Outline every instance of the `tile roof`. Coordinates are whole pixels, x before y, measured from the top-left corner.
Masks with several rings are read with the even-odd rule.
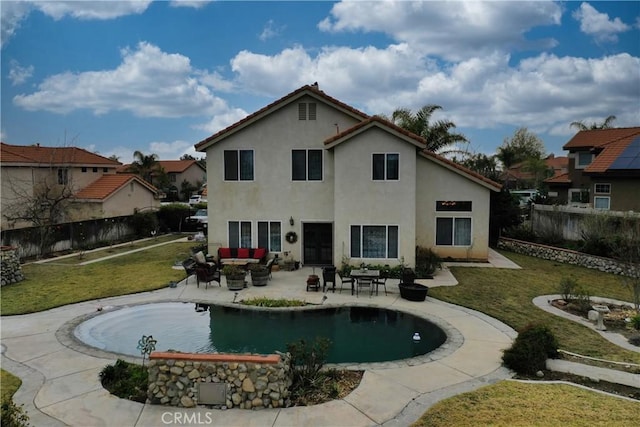
[[[632,142],[640,136],[640,127],[638,134],[621,138],[600,146],[603,150],[598,154],[590,165],[584,169],[583,173],[602,173],[606,172]]]
[[[94,165],[118,167],[120,162],[113,160],[77,147],[48,147],[37,145],[25,146],[5,144],[3,141],[0,145],[0,162],[30,165],[76,165],[89,166]]]
[[[640,135],[640,127],[631,127],[629,128],[620,128],[602,129],[581,131],[574,135],[571,140],[564,145],[562,149],[571,151],[578,149],[587,149],[601,147],[616,140],[629,137],[629,136]]]
[[[502,177],[503,180],[530,180],[535,178],[535,173],[526,169],[526,162],[520,162],[513,165],[503,172]],[[548,167],[553,169],[555,175],[562,173],[567,172],[569,163],[569,159],[565,156],[555,157],[553,154],[544,159],[545,163]]]
[[[157,192],[156,188],[138,177],[137,175],[129,174],[105,174],[75,194],[75,199],[104,200],[131,181],[135,181],[147,188],[152,192]]]
[[[199,162],[195,160],[159,160],[158,162],[163,169],[167,173],[182,173],[190,167],[195,164],[202,168]]]
[[[562,173],[549,178],[544,180],[545,183],[558,184],[571,184],[571,180],[568,173]]]
[[[370,116],[326,94],[314,85],[305,85],[298,89],[271,103],[237,122],[201,141],[194,145],[197,151],[203,151],[211,144],[228,134],[230,134],[242,128],[260,117],[269,113],[273,110],[278,109],[292,102],[305,94],[310,94],[317,98],[322,99],[331,104],[361,119],[366,119]]]

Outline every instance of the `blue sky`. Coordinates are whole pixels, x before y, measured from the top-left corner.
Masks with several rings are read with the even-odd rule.
[[[434,117],[453,120],[470,141],[469,151],[491,154],[520,127],[526,127],[542,139],[548,152],[563,155],[562,146],[576,132],[568,126],[572,121],[599,122],[614,114],[616,127],[640,126],[640,1],[589,2],[457,1],[246,2],[232,1],[1,1],[1,141],[11,144],[73,145],[130,163],[134,150],[157,154],[161,160],[177,159],[185,152],[201,158],[192,145],[297,88],[317,81],[324,92],[369,114],[387,114],[400,107],[416,110],[427,103],[441,105],[444,109]]]

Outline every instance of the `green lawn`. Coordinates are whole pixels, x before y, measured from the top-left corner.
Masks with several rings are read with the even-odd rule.
[[[504,381],[482,388],[472,392],[461,394],[439,402],[426,412],[412,427],[451,427],[502,426],[506,427],[525,426],[563,427],[568,426],[624,426],[633,424],[640,414],[640,403],[621,399],[563,384],[535,384]]]
[[[478,310],[502,321],[517,330],[532,322],[538,322],[547,324],[559,340],[560,348],[579,354],[613,360],[640,363],[640,353],[624,350],[606,340],[594,331],[577,323],[550,314],[536,307],[532,302],[533,297],[549,294],[558,294],[560,280],[564,277],[572,277],[593,296],[614,298],[625,301],[631,301],[631,293],[622,286],[618,276],[590,269],[553,262],[508,252],[501,252],[506,256],[521,266],[521,270],[458,267],[450,268],[459,282],[458,286],[433,288],[428,292],[432,297]]]
[[[0,384],[1,402],[3,403],[7,402],[12,398],[13,394],[17,391],[21,384],[21,380],[7,371],[1,368],[0,373]]]
[[[35,312],[73,303],[101,298],[154,290],[167,286],[170,281],[178,281],[185,277],[185,271],[171,268],[173,264],[188,257],[195,243],[174,243],[86,265],[30,264],[22,265],[25,281],[3,287],[0,307],[2,316]]]

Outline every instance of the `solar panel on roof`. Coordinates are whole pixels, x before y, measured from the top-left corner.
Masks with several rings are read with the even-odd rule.
[[[610,170],[614,169],[618,170],[625,169],[640,169],[640,135],[633,140],[611,165],[608,169]]]

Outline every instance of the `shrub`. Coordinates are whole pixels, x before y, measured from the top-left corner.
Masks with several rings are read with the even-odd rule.
[[[566,301],[568,301],[573,298],[574,295],[578,286],[576,280],[572,278],[562,278],[560,282],[560,287],[559,292],[562,298]]]
[[[428,277],[433,275],[437,269],[441,268],[442,266],[440,257],[430,248],[420,247],[422,246],[416,246],[416,265],[415,269],[418,277]]]
[[[638,346],[640,347],[640,333],[635,333],[628,338],[628,342],[633,345]]]
[[[23,405],[16,405],[11,399],[5,402],[2,402],[1,407],[1,420],[0,424],[4,427],[26,427],[30,425],[28,422],[29,418],[23,408]]]
[[[316,337],[314,342],[308,342],[303,339],[292,343],[287,344],[287,350],[291,355],[291,361],[293,376],[293,384],[302,389],[314,385],[319,373],[326,362],[326,359],[331,343],[329,339],[322,337]]]
[[[512,227],[505,230],[504,234],[506,238],[507,237],[519,240],[533,242],[538,242],[539,238],[535,232],[534,232],[530,226],[525,225],[521,225],[516,227]]]
[[[105,366],[99,375],[103,387],[116,396],[144,403],[147,397],[148,377],[148,370],[143,366],[134,364],[118,359],[114,365],[109,365]]]
[[[636,314],[635,316],[631,317],[630,322],[631,325],[634,329],[639,330],[640,330],[640,314]]]
[[[304,306],[308,304],[304,301],[299,300],[279,299],[274,299],[263,297],[256,297],[246,300],[242,301],[242,305],[246,305],[264,307],[293,307]]]
[[[558,342],[550,329],[546,326],[538,324],[529,324],[521,331],[512,346],[508,349],[504,351],[503,361],[506,366],[516,372],[522,374],[535,374],[537,371],[545,369],[545,363],[547,358],[555,358],[558,354]]]

